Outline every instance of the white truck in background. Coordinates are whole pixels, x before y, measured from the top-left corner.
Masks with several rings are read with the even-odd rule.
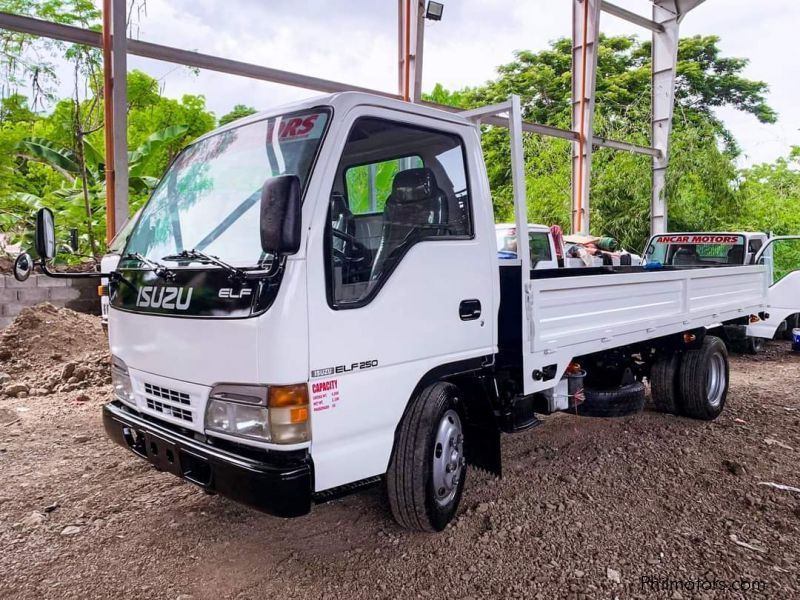
[[[309,513],[312,504],[378,481],[385,485],[393,516],[405,528],[440,531],[456,514],[470,464],[501,474],[500,434],[523,431],[540,423],[536,415],[574,409],[586,415],[611,416],[641,408],[648,378],[657,409],[710,421],[725,407],[729,373],[727,350],[717,334],[725,324],[763,312],[772,300],[764,265],[647,269],[637,266],[533,270],[528,251],[513,261],[499,260],[492,202],[477,122],[484,115],[508,115],[511,133],[517,248],[528,244],[519,99],[458,115],[355,91],[310,99],[242,119],[199,138],[174,160],[133,227],[115,270],[104,274],[110,281],[109,335],[114,396],[102,410],[106,432],[113,440],[159,469],[272,514],[288,517]],[[20,254],[14,273],[24,279],[35,266],[56,278],[46,265],[56,252],[52,212],[42,208],[37,219],[37,261]],[[366,182],[377,173],[392,179],[387,196],[372,199]]]
[[[566,267],[573,268],[641,265],[641,257],[625,251],[602,251],[594,246],[592,255],[587,251],[582,251],[580,256],[572,255],[570,251],[584,245],[575,243],[567,244],[561,234],[557,240],[550,226],[528,223],[528,229],[531,269],[538,270]],[[518,260],[516,226],[512,223],[500,223],[495,226],[498,258],[504,260]],[[600,239],[587,236],[576,236],[593,242]]]
[[[771,302],[767,308],[768,318],[764,319],[753,313],[746,322],[725,325],[726,340],[737,350],[755,355],[762,349],[764,341],[777,335],[789,340],[793,329],[798,327],[800,315],[796,311],[796,300],[800,295],[800,280],[793,278],[785,279],[774,267],[774,245],[770,241],[794,244],[795,254],[800,255],[800,236],[773,237],[764,232],[674,232],[652,236],[648,242],[644,254],[645,263],[691,268],[755,264],[757,259],[767,267]]]

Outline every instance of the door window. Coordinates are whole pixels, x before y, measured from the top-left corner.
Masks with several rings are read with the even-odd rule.
[[[791,238],[787,239],[779,239],[775,240],[769,245],[761,258],[762,264],[767,264],[770,272],[771,283],[774,284],[780,281],[788,275],[800,269],[800,238]]]
[[[353,308],[368,303],[413,246],[421,242],[472,237],[471,210],[463,144],[459,136],[405,124],[370,117],[357,120],[349,133],[331,193],[326,240],[328,291],[330,304],[337,308]]]

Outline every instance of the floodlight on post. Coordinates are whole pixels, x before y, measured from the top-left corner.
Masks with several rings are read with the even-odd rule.
[[[444,7],[442,3],[429,0],[427,4],[427,10],[426,8],[425,18],[434,21],[441,21]]]

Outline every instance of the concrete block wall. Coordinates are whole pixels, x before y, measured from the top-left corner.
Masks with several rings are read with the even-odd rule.
[[[97,294],[98,279],[56,279],[34,273],[26,282],[18,282],[13,276],[2,274],[0,278],[0,329],[5,328],[23,308],[44,302],[48,302],[60,307],[66,307],[79,312],[94,314],[100,314],[100,300]]]

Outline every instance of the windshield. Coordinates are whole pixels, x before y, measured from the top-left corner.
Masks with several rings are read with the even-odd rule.
[[[297,174],[304,191],[329,119],[328,110],[317,109],[270,118],[224,131],[204,139],[184,150],[172,164],[149,200],[129,239],[125,254],[139,254],[155,262],[187,250],[197,250],[217,257],[234,266],[247,267],[261,264],[265,257],[261,251],[259,213],[261,189],[267,179],[284,174]]]
[[[646,258],[647,262],[659,262],[665,265],[684,266],[713,266],[731,264],[744,264],[745,256],[744,236],[732,234],[688,234],[672,235],[655,236],[647,249]]]
[[[121,254],[124,248],[133,227],[141,212],[140,208],[134,215],[127,220],[123,226],[112,239],[107,248],[107,254]]]

